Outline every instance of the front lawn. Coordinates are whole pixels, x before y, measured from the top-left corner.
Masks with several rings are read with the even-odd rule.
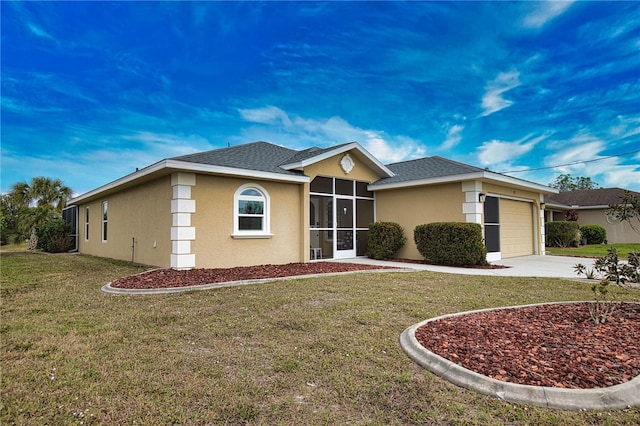
[[[420,368],[405,355],[398,344],[399,334],[411,324],[442,314],[489,307],[590,298],[588,284],[572,280],[470,276],[424,272],[361,273],[349,275],[272,282],[264,284],[154,296],[124,296],[101,293],[99,288],[108,281],[144,270],[138,265],[80,255],[49,255],[5,251],[1,258],[1,374],[0,424],[242,424],[275,425],[375,424],[384,425],[492,425],[515,424],[547,425],[640,424],[640,408],[608,412],[566,412],[508,403],[456,387]],[[619,299],[640,302],[640,289],[613,289]]]
[[[620,258],[621,259],[626,259],[629,253],[635,251],[640,252],[640,243],[630,243],[626,244],[595,244],[576,247],[561,248],[553,247],[546,247],[546,254],[581,257],[601,257],[606,256],[607,250],[611,247],[615,247]]]

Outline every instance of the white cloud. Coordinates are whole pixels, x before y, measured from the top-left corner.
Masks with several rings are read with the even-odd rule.
[[[640,134],[640,117],[631,117],[617,116],[618,123],[609,128],[609,133],[619,139],[623,139]]]
[[[334,116],[326,120],[304,119],[300,117],[296,117],[294,121],[293,131],[298,132],[302,131],[308,135],[314,135],[321,138],[329,138],[331,141],[339,143],[356,140],[361,133],[361,129],[354,127],[342,118]]]
[[[599,140],[587,135],[578,135],[568,141],[564,141],[563,145],[569,147],[546,157],[544,162],[548,166],[552,166],[561,165],[555,169],[563,173],[569,173],[581,171],[587,166],[583,162],[599,158],[597,153],[605,149],[605,144]]]
[[[464,130],[464,126],[460,125],[453,125],[448,129],[446,139],[440,147],[440,149],[444,150],[448,150],[453,148],[459,144],[462,139],[462,131]]]
[[[151,150],[156,156],[159,155],[163,158],[167,158],[211,149],[211,145],[207,139],[199,135],[164,134],[145,131],[141,131],[128,135],[122,136],[122,139],[142,142],[147,148],[143,150]],[[161,159],[157,157],[156,161]]]
[[[0,97],[3,111],[4,110],[20,114],[48,113],[47,114],[65,111],[65,109],[60,107],[49,107],[37,106],[32,103],[28,103],[23,101],[24,100],[4,96]]]
[[[246,121],[263,124],[282,124],[286,126],[290,126],[291,122],[287,114],[279,108],[270,105],[262,108],[250,109],[239,109],[240,114]]]
[[[417,141],[404,135],[389,135],[382,131],[374,129],[365,129],[357,127],[340,117],[335,116],[325,119],[305,118],[288,114],[284,111],[274,106],[268,106],[263,108],[238,110],[243,118],[250,122],[259,124],[259,126],[251,126],[242,130],[238,142],[245,142],[251,140],[263,140],[289,147],[301,149],[313,146],[325,147],[354,141],[358,142],[374,156],[384,163],[398,162],[406,159],[424,156],[426,149]]]
[[[622,164],[623,159],[619,157],[606,158],[608,155],[598,155],[607,149],[607,143],[586,133],[580,133],[566,141],[562,141],[562,145],[568,147],[548,156],[544,161],[547,166],[561,165],[553,169],[556,175],[562,173],[577,176],[590,177],[602,187],[617,187],[634,190],[640,190],[640,165],[636,164]]]
[[[383,163],[392,163],[402,161],[411,158],[421,157],[425,155],[425,150],[417,145],[414,141],[409,138],[403,137],[397,137],[392,140],[383,136],[379,133],[372,131],[364,131],[365,139],[361,142],[366,149],[375,157]]]
[[[487,116],[508,107],[512,105],[514,102],[503,98],[503,94],[508,91],[521,85],[519,78],[519,72],[515,71],[510,72],[501,73],[493,80],[488,83],[485,87],[485,93],[482,98],[482,104],[483,112],[480,116]]]
[[[539,2],[533,2],[528,4],[534,5],[534,10],[523,19],[523,26],[527,28],[540,28],[546,25],[547,23],[563,13],[573,4],[573,1],[561,0],[563,1],[555,0]]]
[[[33,35],[51,40],[55,40],[50,34],[37,25],[32,22],[27,22],[27,26]]]
[[[547,135],[540,136],[532,139],[530,135],[520,140],[512,142],[497,140],[485,141],[478,149],[478,159],[482,165],[489,166],[494,170],[510,168],[509,165],[520,156],[529,153],[536,145],[547,137]]]

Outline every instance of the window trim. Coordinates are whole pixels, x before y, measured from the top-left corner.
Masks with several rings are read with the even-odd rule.
[[[274,235],[270,233],[270,197],[265,188],[260,185],[253,183],[248,183],[240,186],[234,194],[233,211],[233,231],[232,238],[236,239],[247,238],[270,238]],[[240,217],[244,216],[239,213],[239,201],[248,199],[240,194],[249,189],[255,190],[260,193],[264,206],[262,215],[263,225],[261,230],[240,230],[239,227]]]
[[[84,230],[85,234],[84,239],[85,241],[89,241],[89,235],[90,223],[89,218],[90,220],[90,207],[86,205],[85,210],[85,225]]]
[[[101,228],[102,242],[107,242],[108,234],[108,201],[103,201],[102,204],[102,217],[101,222],[102,224]]]

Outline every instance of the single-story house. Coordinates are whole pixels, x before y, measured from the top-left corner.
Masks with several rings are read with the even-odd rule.
[[[397,221],[404,229],[408,241],[398,254],[398,258],[421,259],[413,239],[413,229],[420,224],[443,221],[471,222],[483,225],[489,260],[545,253],[543,202],[547,194],[558,193],[556,189],[435,156],[385,165],[356,142],[329,147],[295,150],[265,142],[255,142],[236,146],[165,159],[75,198],[70,202],[75,218],[78,251],[85,254],[128,260],[161,267],[186,268],[203,268],[299,262],[321,259],[349,258],[366,255],[368,226],[373,221]]]
[[[568,191],[550,195],[546,197],[546,221],[564,221],[568,210],[575,210],[578,214],[578,222],[580,226],[589,225],[600,225],[606,230],[608,243],[640,243],[640,234],[632,228],[640,229],[640,217],[633,218],[633,228],[628,221],[621,221],[613,215],[606,213],[610,205],[619,204],[623,198],[625,190],[618,188],[600,188],[596,189]],[[640,198],[640,192],[628,191],[635,196]]]

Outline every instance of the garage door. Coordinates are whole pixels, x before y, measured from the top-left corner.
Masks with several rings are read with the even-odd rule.
[[[530,255],[534,253],[533,222],[533,211],[531,203],[524,202],[505,199],[500,199],[500,205],[501,253],[503,258]]]

